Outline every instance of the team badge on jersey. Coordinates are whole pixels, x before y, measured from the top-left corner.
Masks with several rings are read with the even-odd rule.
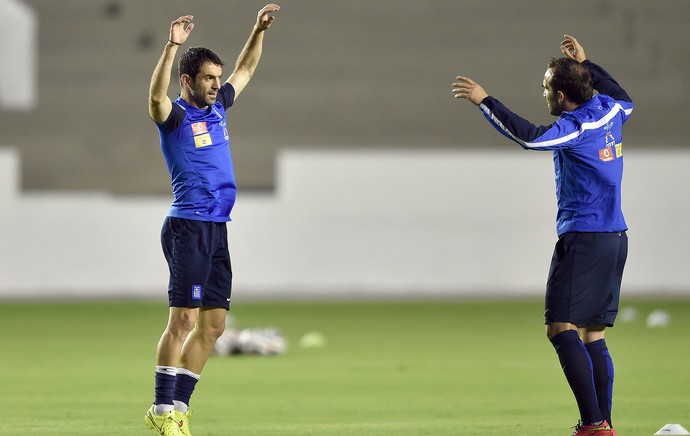
[[[222,128],[223,126],[224,134],[224,138],[225,140],[229,140],[229,136],[227,128],[227,124],[223,119],[219,124]]]
[[[605,136],[606,146],[605,148],[599,150],[599,157],[601,161],[607,162],[622,156],[622,143],[616,143],[615,138],[611,132],[606,128],[607,132]]]
[[[201,300],[202,296],[202,286],[200,285],[192,285],[192,299],[195,300]]]
[[[599,152],[599,157],[601,161],[607,162],[612,160],[615,158],[611,147],[605,147],[607,148],[600,149]]]
[[[206,122],[199,122],[195,123],[192,123],[191,126],[193,135],[200,135],[206,133],[208,133]]]
[[[199,148],[207,146],[212,144],[212,140],[210,134],[206,133],[205,134],[194,136],[194,139],[196,148]]]
[[[599,157],[601,161],[607,162],[622,157],[623,153],[622,152],[622,143],[618,143],[613,146],[608,146],[604,148],[599,150]]]
[[[194,135],[195,148],[199,148],[211,145],[212,141],[210,134],[208,130],[206,122],[191,123],[192,134]]]

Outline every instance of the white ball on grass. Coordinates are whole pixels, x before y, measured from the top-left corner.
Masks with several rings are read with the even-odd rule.
[[[307,332],[300,340],[298,345],[302,348],[320,348],[325,346],[326,342],[325,338],[321,333],[317,332]]]
[[[654,328],[665,327],[669,325],[671,321],[671,317],[669,313],[660,309],[658,309],[651,312],[647,318],[646,323],[647,327]]]

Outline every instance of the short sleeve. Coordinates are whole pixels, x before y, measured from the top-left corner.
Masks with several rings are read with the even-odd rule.
[[[234,102],[235,94],[235,90],[233,86],[229,82],[225,82],[221,87],[219,91],[219,101],[225,109],[232,106]]]
[[[173,103],[171,111],[166,120],[162,124],[158,124],[159,128],[164,128],[167,132],[171,132],[178,128],[182,123],[186,116],[186,110],[176,103]]]

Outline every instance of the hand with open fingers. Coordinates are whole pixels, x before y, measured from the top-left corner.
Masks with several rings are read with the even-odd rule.
[[[452,83],[452,91],[454,98],[464,98],[478,106],[485,97],[489,96],[482,87],[471,79],[463,76],[457,76],[456,78],[458,82]]]
[[[276,4],[268,4],[258,12],[257,19],[257,26],[260,31],[268,30],[275,19],[275,16],[269,14],[276,12],[280,10],[280,6]]]
[[[192,23],[193,17],[192,15],[186,15],[180,17],[171,23],[169,38],[169,41],[176,45],[180,45],[184,43],[193,29],[194,27],[194,23]]]
[[[585,52],[583,48],[574,37],[566,34],[562,42],[560,47],[565,56],[578,62],[582,63],[586,58]]]

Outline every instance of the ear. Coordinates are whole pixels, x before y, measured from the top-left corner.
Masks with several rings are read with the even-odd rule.
[[[559,104],[560,104],[564,103],[567,99],[565,95],[562,91],[557,91],[557,100]]]
[[[182,88],[190,86],[192,81],[190,76],[187,74],[182,74],[180,77],[180,84]]]

